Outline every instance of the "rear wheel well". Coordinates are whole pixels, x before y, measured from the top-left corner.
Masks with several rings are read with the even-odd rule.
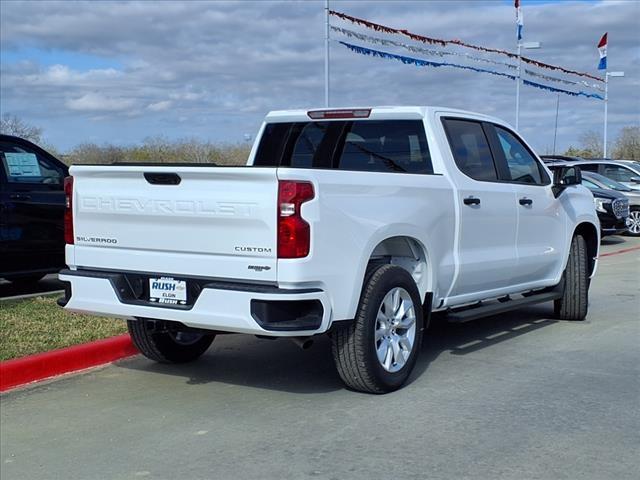
[[[417,286],[423,301],[426,293],[431,290],[430,279],[428,272],[427,256],[425,249],[420,242],[411,237],[405,236],[398,236],[388,238],[378,244],[374,249],[369,259],[367,271],[378,265],[387,264],[396,265],[401,267],[407,271],[412,277]]]
[[[585,239],[587,249],[589,276],[593,273],[595,265],[595,259],[598,249],[598,236],[596,228],[593,224],[584,222],[578,225],[575,230],[573,236],[580,235]]]

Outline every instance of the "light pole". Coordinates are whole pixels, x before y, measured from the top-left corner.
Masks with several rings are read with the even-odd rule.
[[[557,95],[556,109],[555,122],[554,134],[553,147],[553,155],[555,155],[556,151],[556,144],[557,134],[558,122],[559,108],[560,96],[560,92],[558,92]]]
[[[515,127],[517,131],[519,127],[519,113],[520,95],[521,73],[522,64],[521,57],[521,52],[522,48],[527,49],[537,49],[541,48],[541,42],[524,42],[518,41],[517,48],[517,54],[518,60],[517,64],[516,87],[516,110]]]
[[[605,72],[605,84],[604,107],[604,128],[603,151],[603,157],[607,159],[607,139],[608,117],[608,81],[609,77],[624,77],[624,72],[620,71],[614,72]]]
[[[330,30],[329,15],[329,0],[325,0],[325,60],[324,64],[325,68],[325,107],[329,107],[329,47],[329,34]]]

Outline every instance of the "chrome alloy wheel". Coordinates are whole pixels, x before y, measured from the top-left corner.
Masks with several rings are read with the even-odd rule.
[[[627,222],[628,229],[632,234],[636,235],[640,234],[640,210],[632,210],[629,215]]]
[[[413,350],[416,337],[416,320],[414,304],[408,292],[400,287],[395,287],[388,292],[382,301],[377,314],[374,341],[378,360],[385,370],[392,373],[399,371],[405,365]]]

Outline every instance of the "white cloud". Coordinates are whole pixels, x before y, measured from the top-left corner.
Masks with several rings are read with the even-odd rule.
[[[81,112],[130,112],[135,103],[132,99],[122,98],[117,98],[105,96],[99,93],[88,93],[80,97],[67,100],[66,105],[69,109]]]
[[[164,100],[158,102],[152,103],[147,106],[147,109],[151,111],[158,112],[164,111],[168,109],[172,106],[172,102],[168,100]]]
[[[89,120],[87,129],[105,142],[119,136],[133,142],[153,135],[197,135],[210,140],[241,141],[244,133],[256,130],[264,114],[271,109],[321,106],[323,102],[323,70],[324,2],[213,2],[4,2],[0,22],[0,38],[3,49],[31,47],[97,56],[107,62],[111,59],[117,67],[85,70],[61,63],[53,66],[38,65],[37,59],[2,65],[0,88],[2,111],[11,111],[44,128],[49,142],[67,148],[83,141],[64,125]],[[546,3],[525,2],[525,40],[542,41],[543,48],[531,54],[539,60],[594,73],[598,58],[595,45],[603,32],[609,31],[610,68],[627,72],[626,78],[612,80],[610,95],[610,137],[629,122],[640,123],[638,95],[640,67],[636,19],[640,17],[640,2],[591,2],[567,1]],[[509,80],[460,70],[420,68],[380,59],[358,56],[333,41],[331,45],[331,91],[333,104],[438,104],[491,113],[513,123],[515,84]],[[439,38],[459,38],[473,43],[511,50],[516,46],[513,3],[470,1],[388,2],[332,1],[332,8],[376,22]],[[552,143],[556,95],[522,86],[521,127],[530,142],[543,152]],[[576,142],[583,130],[602,130],[602,102],[561,96],[559,143],[562,149]],[[334,24],[377,36],[383,35],[331,19]]]

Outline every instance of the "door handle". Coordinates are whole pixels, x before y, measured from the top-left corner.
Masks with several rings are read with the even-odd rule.
[[[10,194],[10,199],[17,200],[30,200],[31,198],[31,196],[27,194],[21,194],[17,193],[19,194]]]
[[[480,199],[472,196],[466,198],[465,197],[463,201],[465,205],[479,205],[480,203]]]
[[[166,172],[144,172],[144,177],[148,183],[155,185],[179,185],[181,182],[181,178],[178,174],[174,173]]]
[[[519,204],[525,206],[530,206],[533,204],[533,200],[525,197],[519,199]]]

